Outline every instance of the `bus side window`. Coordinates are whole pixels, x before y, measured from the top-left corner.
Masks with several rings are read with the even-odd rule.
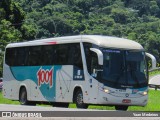
[[[14,65],[17,66],[25,66],[26,65],[25,61],[26,63],[27,52],[25,47],[18,47],[20,48],[16,48],[16,60]]]
[[[83,70],[82,57],[81,52],[80,43],[73,43],[72,45],[71,43],[70,49],[71,47],[70,52],[71,53],[69,53],[71,57],[70,56],[70,61],[73,61],[69,63],[72,64],[77,67],[81,69],[82,70]]]
[[[42,64],[41,59],[41,46],[32,46],[34,47],[30,47],[28,61],[28,65],[31,66],[38,66]]]
[[[5,60],[6,64],[10,66],[14,66],[16,59],[16,49],[14,48],[7,48],[6,51],[6,55],[4,56],[6,56]]]
[[[91,73],[93,73],[93,69],[98,69],[98,58],[96,53],[92,51],[91,52],[91,57],[90,55],[91,59]]]
[[[56,56],[57,57],[56,60],[56,64],[59,65],[68,65],[68,58],[69,54],[68,56],[69,52],[68,53],[69,49],[69,48],[67,44],[60,44],[58,45],[57,45],[55,50]]]
[[[27,55],[25,48],[26,47],[19,47],[15,48],[10,48],[6,49],[6,64],[8,64],[10,66],[25,66],[26,65],[25,61],[26,63],[26,53]]]
[[[85,54],[87,67],[89,74],[92,74],[93,71],[91,69],[91,65],[92,57],[90,49],[92,46],[92,44],[90,43],[83,43]]]
[[[47,46],[42,46],[42,51],[43,49],[42,56],[42,65],[54,65],[54,59],[55,61],[54,56],[55,56],[54,53],[54,45],[45,45]]]
[[[85,54],[87,66],[88,71],[90,75],[93,73],[93,69],[98,69],[98,65],[99,67],[98,62],[98,58],[96,53],[90,50],[90,47],[91,49],[93,45],[93,47],[96,45],[89,43],[83,43],[84,47]]]

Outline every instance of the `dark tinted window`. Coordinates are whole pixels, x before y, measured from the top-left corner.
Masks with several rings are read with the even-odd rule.
[[[6,64],[7,64],[11,66],[13,66],[15,64],[16,58],[16,49],[14,48],[9,48],[7,49],[6,50],[5,60]]]
[[[45,65],[53,65],[54,62],[55,64],[56,60],[56,55],[55,46],[53,45],[50,45],[46,46],[42,46],[42,63],[40,64]]]
[[[25,47],[21,48],[22,47],[18,48],[19,47],[15,48],[8,48],[6,51],[6,62],[5,60],[6,64],[7,64],[11,66],[24,66],[26,63],[26,59],[27,55],[25,55],[29,52],[27,52]]]
[[[69,63],[69,48],[70,44],[59,44],[61,45],[56,45],[55,52],[54,51],[55,54],[53,55],[56,55],[56,60],[54,64],[63,65],[68,65]]]
[[[83,69],[82,58],[81,53],[80,44],[76,43],[78,44],[74,44],[70,47],[71,49],[70,50],[71,60],[70,60],[73,65],[81,69]]]
[[[141,51],[135,51],[121,50],[111,49],[101,48],[101,49],[103,53],[104,62],[103,67],[103,71],[102,71],[100,76],[97,77],[97,79],[111,87],[122,88],[128,88],[128,87],[132,88],[136,88],[143,87],[147,86],[147,81],[145,71],[145,53]]]
[[[83,43],[85,54],[87,66],[88,71],[91,75],[91,71],[92,57],[93,57],[92,54],[93,54],[90,49],[92,46],[92,44],[90,43]]]
[[[74,43],[70,44],[62,44],[52,45],[38,46],[20,47],[14,48],[10,48],[6,49],[6,64],[10,65],[11,66],[34,66],[51,65],[73,65],[81,69],[83,69],[82,59],[81,54],[80,44],[78,43]]]
[[[28,61],[27,65],[32,66],[40,66],[38,65],[42,64],[42,55],[41,46],[32,46],[34,47],[29,47],[29,52]]]
[[[26,65],[26,60],[28,53],[27,49],[25,48],[27,47],[22,47],[24,48],[20,47],[20,48],[15,48],[16,56],[15,55],[16,59],[14,63],[15,66],[22,66]]]

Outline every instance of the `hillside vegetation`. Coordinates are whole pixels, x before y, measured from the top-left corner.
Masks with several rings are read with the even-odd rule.
[[[156,56],[157,60],[160,61],[160,12],[160,0],[1,0],[0,3],[0,51],[4,51],[6,44],[13,42],[25,41],[43,38],[48,38],[52,37],[72,35],[83,34],[93,34],[113,36],[121,37],[131,39],[139,42],[144,46],[145,50]],[[0,77],[2,74],[2,66],[3,52],[0,52]]]

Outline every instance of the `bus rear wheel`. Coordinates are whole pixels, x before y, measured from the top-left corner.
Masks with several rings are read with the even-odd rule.
[[[127,111],[128,107],[129,106],[120,105],[115,106],[115,109],[118,110]]]
[[[74,101],[76,104],[77,108],[83,108],[87,109],[88,107],[88,105],[83,102],[83,94],[81,90],[77,90],[74,96]]]
[[[23,88],[25,87],[21,88],[19,97],[19,101],[21,105],[27,105],[28,103],[27,96],[27,92],[25,88]]]
[[[36,105],[36,103],[34,102],[28,101],[27,98],[27,92],[25,87],[22,87],[20,90],[19,101],[21,105]]]

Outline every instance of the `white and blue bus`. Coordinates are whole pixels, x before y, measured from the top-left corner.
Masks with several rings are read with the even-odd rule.
[[[38,102],[49,102],[55,105],[67,107],[69,103],[76,103],[77,108],[87,108],[89,104],[115,106],[115,110],[127,110],[129,106],[146,106],[148,99],[148,74],[146,65],[144,48],[137,42],[121,38],[97,35],[80,35],[76,36],[71,36],[52,38],[26,42],[7,44],[4,58],[3,77],[4,78],[3,93],[4,97],[13,100],[19,100],[22,105],[35,104]]]

